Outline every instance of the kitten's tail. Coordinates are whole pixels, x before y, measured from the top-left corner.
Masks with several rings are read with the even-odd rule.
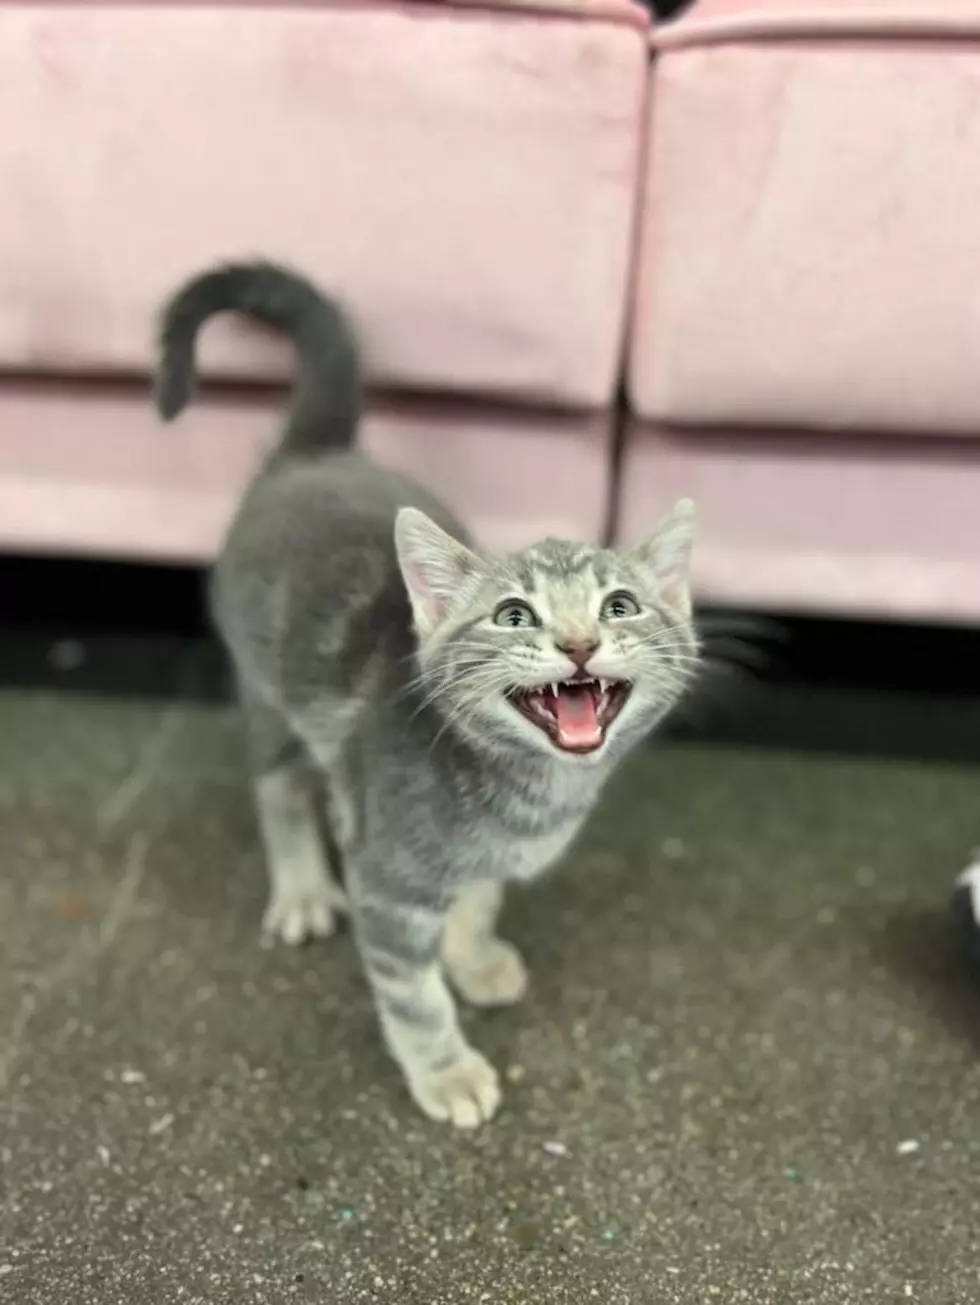
[[[159,336],[159,359],[153,397],[159,414],[167,421],[178,415],[189,401],[196,381],[195,350],[198,331],[211,316],[232,310],[279,329],[293,341],[299,355],[299,368],[293,389],[290,412],[279,450],[289,453],[309,453],[352,446],[361,407],[361,383],[359,353],[352,327],[339,305],[319,292],[313,284],[286,268],[262,262],[223,265],[190,281],[178,290],[163,310]]]

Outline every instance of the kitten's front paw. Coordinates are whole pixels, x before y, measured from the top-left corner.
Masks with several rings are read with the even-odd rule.
[[[336,913],[341,904],[340,894],[327,881],[314,883],[280,885],[273,889],[262,921],[261,940],[263,946],[272,946],[277,939],[296,947],[309,938],[327,938],[334,932],[336,927]]]
[[[450,1122],[457,1128],[472,1129],[491,1119],[499,1106],[501,1099],[498,1073],[480,1053],[468,1048],[458,1061],[445,1070],[409,1077],[409,1088],[416,1102],[424,1113],[433,1120]]]
[[[528,988],[528,973],[523,960],[517,949],[507,942],[494,938],[476,955],[463,961],[458,958],[447,959],[447,967],[453,982],[462,997],[473,1005],[483,1007],[515,1004],[523,998]]]

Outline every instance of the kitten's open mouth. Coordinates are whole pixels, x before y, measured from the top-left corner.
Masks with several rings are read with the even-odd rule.
[[[528,720],[548,735],[554,745],[562,751],[577,753],[591,752],[601,747],[609,726],[623,708],[631,690],[631,685],[625,681],[608,680],[585,676],[528,689],[515,689],[508,694],[509,700]]]

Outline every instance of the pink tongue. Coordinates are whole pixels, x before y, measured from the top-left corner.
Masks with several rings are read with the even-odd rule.
[[[581,747],[601,742],[601,730],[597,715],[595,699],[590,688],[586,687],[579,688],[561,687],[555,701],[555,714],[560,742],[567,747]]]

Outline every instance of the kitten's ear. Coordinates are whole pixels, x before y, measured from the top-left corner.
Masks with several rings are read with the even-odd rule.
[[[692,608],[689,584],[691,556],[695,531],[696,514],[693,502],[689,499],[680,499],[660,523],[654,533],[631,550],[632,557],[652,572],[657,586],[664,600],[685,617],[690,617]]]
[[[422,637],[428,636],[444,618],[461,586],[479,567],[481,561],[475,554],[443,530],[419,509],[407,507],[398,511],[395,524],[395,546],[400,569],[412,608],[417,630]]]

